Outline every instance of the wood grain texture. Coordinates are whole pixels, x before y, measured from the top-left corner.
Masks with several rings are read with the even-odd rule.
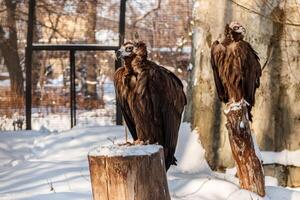
[[[265,186],[264,175],[262,166],[261,162],[257,156],[254,147],[251,130],[249,124],[249,122],[246,116],[248,112],[246,104],[242,104],[241,109],[233,109],[226,113],[227,121],[226,125],[229,135],[229,139],[234,160],[236,161],[237,172],[239,179],[240,186],[241,188],[249,190],[258,194],[261,196],[265,196]],[[243,126],[240,125],[242,122]]]
[[[164,153],[161,147],[159,151],[150,155],[134,156],[117,156],[113,157],[99,156],[88,156],[91,178],[93,197],[94,200],[170,200],[170,198],[165,170],[164,157]]]

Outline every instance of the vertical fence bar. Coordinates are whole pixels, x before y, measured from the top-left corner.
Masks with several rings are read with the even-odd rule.
[[[25,58],[26,80],[26,106],[25,110],[26,114],[26,129],[31,131],[32,98],[32,54],[33,50],[51,50],[53,51],[62,49],[60,45],[54,45],[47,47],[41,47],[37,45],[34,45],[35,49],[33,49],[33,28],[35,20],[35,12],[36,0],[29,0],[28,19],[27,45],[26,47]],[[85,49],[88,50],[88,47],[81,48],[70,45],[70,46],[64,48],[64,50],[69,50],[70,54],[70,106],[71,124],[71,128],[76,125],[76,88],[75,83],[76,75],[75,57],[76,49],[81,50]],[[119,47],[123,44],[125,36],[125,20],[126,4],[126,0],[121,0],[120,7],[119,36],[120,34]],[[117,105],[116,112],[116,121],[117,125],[122,125],[122,119],[121,110],[119,105]],[[121,67],[121,60],[117,60],[115,63],[115,69]],[[96,51],[104,51],[105,47],[101,49],[96,47],[95,48]]]
[[[75,65],[75,50],[70,50],[70,105],[71,123],[71,128],[73,128],[76,124],[76,96],[75,79],[75,72],[76,74]]]
[[[77,123],[76,120],[76,59],[75,54],[76,56],[76,52],[74,49],[73,53],[72,58],[73,56],[72,60],[73,58],[73,77],[74,79],[72,88],[73,90],[73,124],[75,127]]]
[[[126,5],[126,0],[121,0],[120,9],[119,27],[119,47],[124,43],[125,33],[125,29]],[[117,102],[116,111],[116,124],[118,125],[122,125],[122,118],[121,109]],[[119,59],[117,59],[115,63],[115,67],[116,71],[120,66],[121,68],[121,60]]]
[[[125,33],[125,29],[126,7],[126,0],[121,0],[120,9],[119,27],[119,35],[120,37],[119,42],[119,46],[120,46],[124,43]]]
[[[36,1],[34,0],[30,0],[29,3],[28,13],[27,34],[27,43],[25,55],[25,60],[26,80],[26,88],[25,86],[26,91],[25,98],[26,103],[25,107],[26,119],[26,130],[30,130],[32,129],[31,124],[32,101],[32,56],[33,48],[32,50],[33,34],[33,30],[35,18],[35,7]]]

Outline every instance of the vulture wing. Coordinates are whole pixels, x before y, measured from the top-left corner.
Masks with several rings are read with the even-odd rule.
[[[222,69],[226,53],[226,50],[224,46],[217,41],[216,41],[212,44],[211,51],[211,64],[213,71],[214,79],[218,95],[220,100],[223,102],[227,103],[228,101],[228,95],[226,90],[225,89],[220,76],[220,72]]]
[[[163,119],[163,128],[165,143],[164,145],[165,149],[166,167],[168,170],[171,164],[176,164],[176,159],[174,156],[177,144],[179,128],[181,123],[181,119],[183,110],[187,102],[186,97],[183,91],[183,86],[181,80],[174,75],[173,73],[162,67],[161,77],[164,81],[163,85],[168,87],[163,87],[163,93],[160,94],[160,99],[163,103],[162,108],[157,107],[157,111],[161,111]],[[152,80],[157,83],[157,87],[161,86],[157,80]]]
[[[132,116],[128,102],[129,92],[131,91],[127,90],[127,86],[125,86],[125,82],[126,72],[124,67],[122,67],[117,70],[114,75],[115,90],[116,94],[116,99],[119,104],[121,108],[121,111],[127,126],[134,140],[137,140],[137,135],[136,130],[135,123]]]
[[[186,102],[186,98],[183,90],[183,86],[181,82],[173,73],[162,67],[157,65],[153,62],[147,61],[146,65],[147,69],[143,70],[139,76],[137,83],[136,93],[134,103],[135,103],[133,116],[135,120],[137,129],[138,137],[144,140],[150,140],[149,143],[155,143],[157,142],[164,147],[166,168],[168,169],[171,164],[177,164],[174,155],[177,143],[179,127],[181,122],[181,116]]]

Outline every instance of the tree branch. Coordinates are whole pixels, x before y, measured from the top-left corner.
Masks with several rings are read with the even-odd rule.
[[[133,23],[133,27],[135,27],[137,23],[145,18],[153,12],[154,12],[160,9],[161,4],[161,0],[158,0],[156,7],[150,10],[143,15],[140,16],[136,18],[134,22]]]
[[[285,25],[292,26],[300,27],[300,24],[298,23],[288,22],[284,22],[278,19],[276,19],[273,17],[271,17],[264,15],[257,11],[251,9],[241,4],[240,4],[233,0],[229,0],[229,1],[245,10],[249,11],[250,12],[258,15],[265,18],[277,23]]]
[[[0,9],[0,13],[7,11],[6,10],[6,8],[2,9]]]

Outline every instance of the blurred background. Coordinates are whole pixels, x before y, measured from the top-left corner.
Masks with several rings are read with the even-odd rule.
[[[212,169],[222,171],[234,165],[227,134],[223,112],[224,106],[220,102],[216,92],[210,64],[210,48],[213,41],[222,39],[224,26],[232,21],[238,21],[247,29],[245,40],[249,42],[258,53],[263,70],[260,87],[256,93],[256,103],[253,110],[254,119],[252,125],[259,146],[262,150],[279,152],[284,150],[299,151],[300,146],[300,7],[299,0],[177,0],[126,0],[125,39],[132,39],[136,31],[147,45],[150,59],[173,71],[183,82],[188,98],[188,103],[184,116],[184,121],[190,122],[192,128],[198,131],[200,140],[206,152],[206,159]],[[109,46],[118,46],[120,41],[119,28],[120,0],[38,0],[36,7],[36,23],[33,27],[33,43],[48,44],[95,44]],[[28,0],[0,0],[0,131],[25,129],[25,72],[24,68],[28,13]],[[32,129],[37,130],[45,129],[55,131],[70,129],[70,74],[69,51],[35,51],[33,55],[32,70]],[[114,51],[76,51],[76,112],[77,126],[112,125],[116,124],[116,104],[112,77],[116,67]],[[300,172],[299,167],[274,164],[265,166],[266,175],[277,177],[280,185],[300,186]]]
[[[90,0],[86,1],[80,0],[38,0],[36,4],[36,22],[33,28],[33,42],[41,44],[96,44],[106,46],[119,46],[119,28],[120,0]],[[191,35],[190,24],[192,8],[192,0],[178,1],[146,1],[127,0],[126,4],[125,39],[132,39],[136,31],[139,33],[141,39],[147,42],[150,58],[176,73],[185,81],[187,77],[187,68],[189,64],[191,49]],[[26,78],[24,67],[28,12],[28,0],[13,1],[5,0],[0,2],[0,90],[1,94],[0,101],[0,130],[12,130],[17,129],[17,121],[23,123],[21,127],[25,129],[25,121],[24,82]],[[32,129],[39,129],[43,127],[54,130],[70,129],[70,76],[69,51],[34,51],[32,66]],[[114,91],[112,79],[115,68],[115,60],[114,51],[77,51],[75,56],[76,64],[76,104],[77,110],[76,117],[78,125],[102,125],[115,123],[115,117],[116,113]]]

